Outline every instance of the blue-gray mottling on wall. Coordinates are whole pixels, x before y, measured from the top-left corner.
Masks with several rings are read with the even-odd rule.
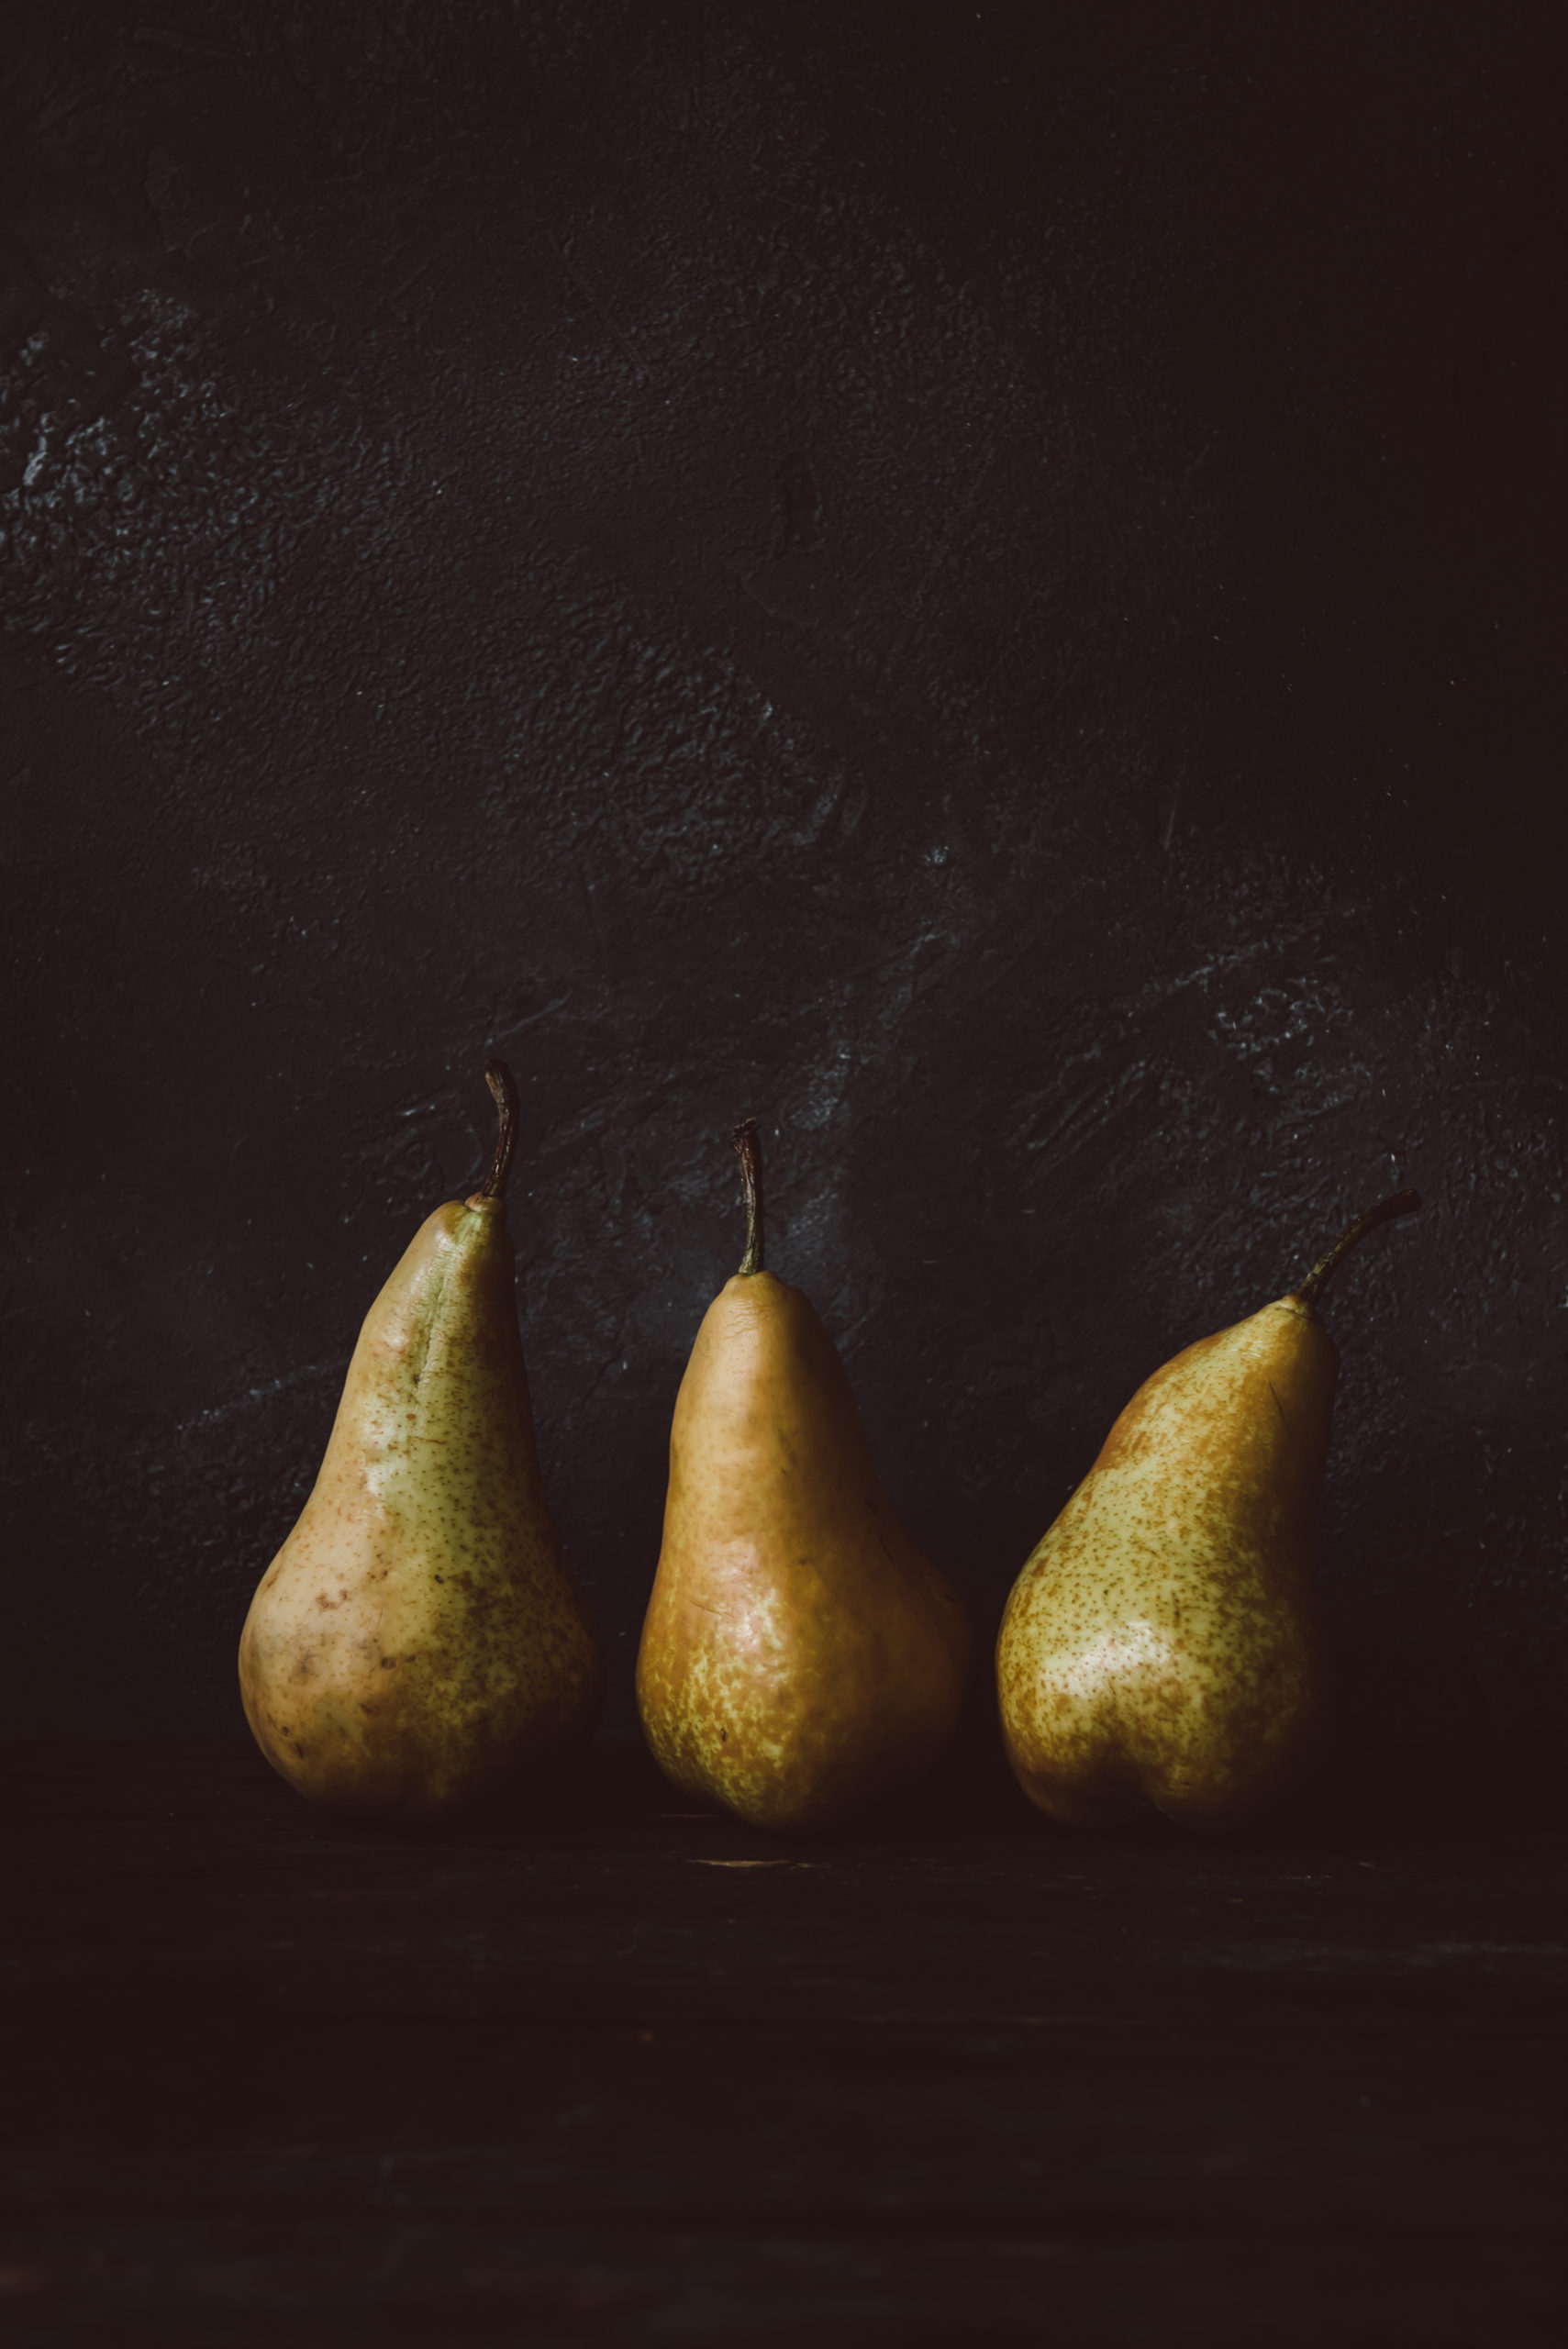
[[[1501,68],[1529,76],[1529,15],[1179,12],[925,9],[343,5],[179,0],[151,28],[108,6],[36,24],[8,52],[0,314],[0,796],[15,1105],[1,1448],[21,1592],[0,1678],[11,1724],[183,1731],[239,1723],[231,1653],[250,1588],[310,1487],[360,1315],[421,1217],[473,1181],[488,1153],[487,1049],[510,1057],[525,1104],[512,1210],[542,1452],[563,1537],[618,1654],[617,1720],[657,1546],[670,1406],[694,1329],[740,1247],[728,1125],[756,1111],[768,1148],[772,1263],[807,1289],[842,1345],[896,1503],[992,1622],[1008,1581],[1136,1384],[1178,1346],[1288,1287],[1347,1214],[1414,1180],[1429,1209],[1350,1266],[1329,1310],[1346,1368],[1319,1552],[1350,1713],[1413,1782],[1540,1732],[1565,1687],[1562,955],[1528,818],[1547,707],[1527,473],[1533,391],[1518,247],[1531,117],[1497,111]],[[1488,323],[1516,335],[1515,373],[1465,374],[1460,340]],[[1312,95],[1332,85],[1342,139],[1331,205],[1317,163]]]

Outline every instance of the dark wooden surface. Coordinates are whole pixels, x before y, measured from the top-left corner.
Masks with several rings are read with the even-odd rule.
[[[1562,2336],[1568,1922],[1561,1839],[1470,1827],[1420,1838],[1342,1813],[1198,1847],[1162,1832],[1111,1844],[1053,1832],[983,1768],[896,1820],[811,1846],[769,1842],[666,1790],[631,1745],[603,1743],[581,1781],[440,1832],[367,1831],[309,1812],[241,1745],[15,1748],[9,1756],[1,2335],[7,2343],[443,2344],[742,2341],[1554,2344]]]

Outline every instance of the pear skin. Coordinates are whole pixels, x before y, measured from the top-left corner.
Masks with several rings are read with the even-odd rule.
[[[765,1271],[741,1269],[707,1308],[674,1408],[662,1545],[638,1656],[637,1698],[646,1736],[661,1768],[681,1787],[719,1801],[759,1827],[802,1829],[877,1797],[940,1750],[957,1723],[969,1664],[970,1627],[956,1593],[903,1529],[876,1477],[850,1383],[829,1338],[805,1295]]]
[[[1040,1809],[1077,1824],[1117,1815],[1142,1796],[1176,1820],[1218,1820],[1252,1810],[1286,1778],[1305,1750],[1319,1709],[1321,1674],[1310,1583],[1312,1527],[1328,1454],[1339,1357],[1315,1301],[1339,1258],[1369,1229],[1419,1204],[1406,1192],[1352,1224],[1296,1292],[1184,1350],[1145,1382],[1116,1421],[1095,1464],[1028,1561],[1008,1600],[997,1644],[996,1673],[1004,1744],[1019,1786]]]
[[[360,1334],[321,1471],[301,1516],[257,1588],[241,1637],[239,1671],[246,1715],[268,1762],[300,1792],[320,1802],[428,1812],[478,1793],[520,1761],[588,1728],[598,1707],[601,1675],[595,1633],[559,1555],[540,1481],[517,1311],[513,1252],[495,1171],[469,1201],[444,1204],[427,1219],[370,1310]],[[510,1076],[492,1063],[504,1124],[496,1167],[510,1158]]]

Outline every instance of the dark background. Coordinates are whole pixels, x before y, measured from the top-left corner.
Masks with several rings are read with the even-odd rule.
[[[657,1550],[669,1410],[695,1327],[741,1244],[728,1125],[763,1119],[775,1269],[806,1287],[841,1345],[894,1499],[993,1627],[1009,1581],[1136,1384],[1179,1346],[1285,1290],[1349,1214],[1408,1181],[1429,1205],[1346,1267],[1329,1306],[1345,1367],[1318,1554],[1342,1684],[1340,1772],[1412,1804],[1556,1788],[1568,1668],[1563,1538],[1565,1313],[1556,577],[1562,510],[1551,9],[1246,5],[1033,7],[138,2],[5,15],[0,341],[0,808],[11,1162],[5,1203],[6,1725],[27,1732],[241,1733],[232,1654],[250,1590],[309,1489],[361,1312],[424,1214],[473,1186],[491,1145],[484,1054],[510,1057],[526,1110],[513,1196],[527,1345],[552,1507],[611,1650],[610,1725],[630,1723],[630,1659]]]

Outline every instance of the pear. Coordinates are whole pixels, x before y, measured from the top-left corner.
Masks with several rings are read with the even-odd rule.
[[[995,1651],[999,1703],[1006,1752],[1023,1791],[1042,1809],[1063,1821],[1086,1822],[1136,1806],[1140,1793],[1176,1820],[1219,1820],[1252,1809],[1285,1778],[1302,1753],[1320,1704],[1320,1677],[1309,1585],[1311,1529],[1326,1462],[1339,1358],[1316,1304],[1339,1261],[1370,1230],[1420,1206],[1407,1190],[1384,1201],[1348,1227],[1295,1292],[1185,1349],[1144,1383],[1115,1423],[1094,1465],[1027,1562],[1009,1597]]]
[[[662,1545],[639,1651],[636,1693],[644,1731],[660,1766],[681,1787],[720,1801],[759,1827],[801,1829],[876,1797],[938,1753],[957,1722],[969,1663],[970,1630],[957,1593],[903,1529],[877,1479],[849,1380],[831,1341],[806,1296],[764,1269],[761,1156],[755,1119],[735,1130],[749,1215],[746,1256],[703,1319],[673,1412]]]
[[[517,1762],[588,1728],[599,1704],[601,1670],[595,1633],[561,1559],[541,1486],[517,1318],[505,1196],[517,1130],[517,1092],[506,1064],[493,1060],[484,1072],[500,1116],[494,1165],[475,1196],[438,1208],[419,1230],[364,1319],[316,1488],[253,1597],[239,1646],[239,1678],[246,1716],[268,1762],[302,1794],[320,1801],[425,1813],[478,1793]]]

